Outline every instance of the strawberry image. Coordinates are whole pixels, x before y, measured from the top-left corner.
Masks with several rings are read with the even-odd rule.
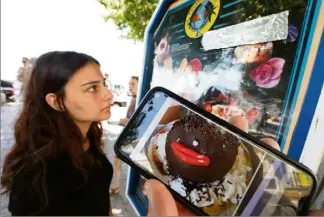
[[[196,59],[191,60],[188,65],[190,70],[195,73],[197,73],[201,71],[202,71],[202,65],[199,59],[195,58]]]

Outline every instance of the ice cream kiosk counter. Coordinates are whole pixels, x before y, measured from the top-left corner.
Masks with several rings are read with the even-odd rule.
[[[324,5],[322,0],[181,0],[175,1],[161,0],[146,31],[145,44],[145,56],[142,75],[140,79],[139,102],[150,88],[157,86],[165,87],[209,112],[225,120],[235,116],[245,116],[249,122],[249,134],[259,139],[266,137],[275,139],[280,145],[282,151],[293,159],[301,161],[321,177],[324,169],[322,164],[324,148],[324,120],[323,113],[324,105],[323,74],[324,42],[323,28],[324,18]],[[141,192],[141,187],[144,181],[134,169],[129,169],[127,185],[127,197],[138,215],[146,215],[148,202]],[[296,186],[307,186],[309,181],[302,176],[296,173]],[[298,192],[291,189],[285,193],[292,197],[298,196]],[[318,209],[323,204],[319,200],[316,204]]]

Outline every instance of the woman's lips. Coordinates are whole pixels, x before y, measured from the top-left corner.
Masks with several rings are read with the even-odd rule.
[[[111,106],[108,106],[102,109],[103,110],[110,110]]]
[[[171,147],[175,155],[183,161],[188,164],[198,166],[202,166],[206,167],[209,166],[210,162],[210,160],[208,156],[200,154],[193,150],[180,143],[176,142],[171,143]]]

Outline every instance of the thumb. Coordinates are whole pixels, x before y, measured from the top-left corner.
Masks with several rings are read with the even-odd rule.
[[[149,201],[148,216],[178,216],[177,206],[173,197],[166,187],[160,182],[156,180],[149,180],[145,182],[144,187],[144,191],[143,193],[147,196]]]

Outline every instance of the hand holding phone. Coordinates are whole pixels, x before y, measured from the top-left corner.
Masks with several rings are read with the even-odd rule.
[[[183,206],[200,215],[291,215],[304,214],[308,211],[317,183],[316,178],[310,170],[301,164],[290,159],[281,153],[250,136],[246,132],[248,127],[247,123],[234,118],[230,124],[218,118],[169,91],[162,88],[154,88],[147,95],[115,143],[115,152],[121,159],[131,166],[137,169],[140,174],[149,179],[154,178],[160,180],[169,189],[172,194]],[[132,144],[135,150],[131,153],[126,153],[123,148]]]

